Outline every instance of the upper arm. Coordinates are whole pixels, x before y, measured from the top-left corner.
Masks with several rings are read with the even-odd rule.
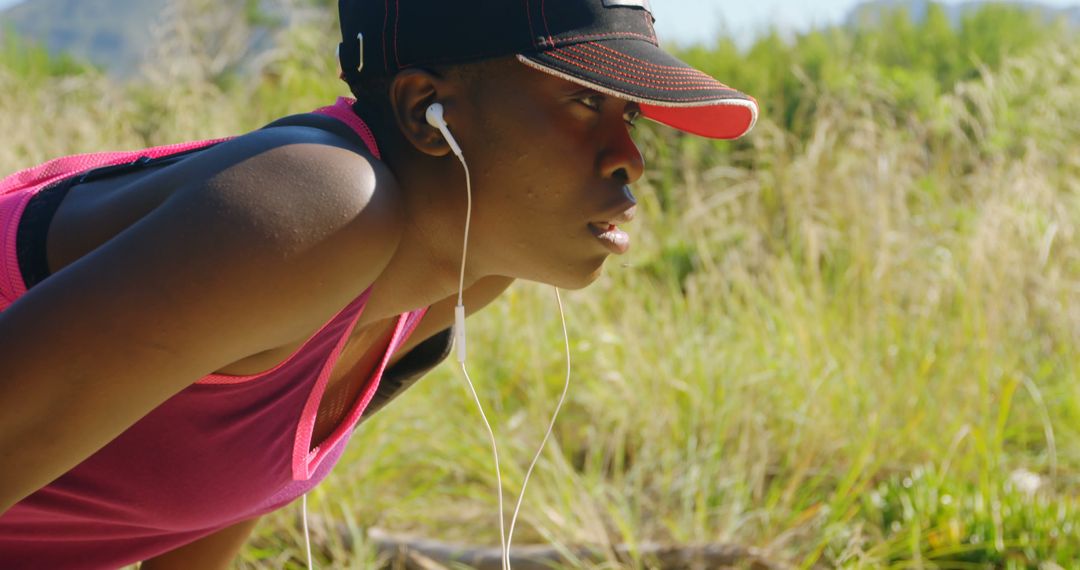
[[[322,324],[368,286],[388,263],[400,235],[395,203],[380,185],[391,184],[363,162],[339,155],[344,149],[311,145],[279,146],[271,140],[261,149],[256,142],[240,158],[218,155],[196,157],[209,174],[193,179],[148,215],[101,246],[34,287],[0,315],[0,464],[19,464],[21,469],[0,471],[0,513],[89,456],[158,405],[199,378],[237,360],[290,341]]]
[[[140,570],[186,570],[190,569],[211,570],[227,570],[244,545],[260,518],[256,517],[233,525],[181,547],[145,561],[139,566]]]

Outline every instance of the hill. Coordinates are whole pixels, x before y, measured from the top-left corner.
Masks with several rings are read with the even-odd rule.
[[[18,4],[0,13],[0,29],[11,29],[22,36],[43,44],[53,53],[66,52],[100,66],[114,73],[124,75],[137,67],[145,47],[152,39],[152,30],[166,6],[167,0],[35,0]]]

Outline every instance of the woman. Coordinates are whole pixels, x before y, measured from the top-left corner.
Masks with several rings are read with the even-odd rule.
[[[750,130],[758,113],[753,100],[686,66],[658,48],[647,0],[581,0],[444,2],[440,0],[341,0],[343,75],[358,99],[281,121],[235,139],[60,161],[0,182],[0,219],[4,224],[0,295],[0,464],[0,565],[6,568],[110,568],[145,560],[144,569],[227,567],[259,517],[288,503],[319,483],[336,461],[356,424],[445,357],[457,296],[470,187],[472,221],[462,294],[469,314],[490,303],[516,278],[580,289],[596,279],[607,256],[626,252],[630,238],[617,226],[633,219],[634,199],[628,187],[642,175],[643,163],[628,126],[640,114],[677,128],[713,138],[735,138]],[[437,102],[473,176],[468,181],[446,137],[427,116]]]

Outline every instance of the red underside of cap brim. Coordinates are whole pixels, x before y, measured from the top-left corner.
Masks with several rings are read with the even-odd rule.
[[[756,123],[758,109],[754,99],[721,83],[648,42],[637,40],[613,39],[572,44],[531,54],[519,55],[519,60],[534,68],[617,97],[637,102],[641,105],[643,115],[650,119],[689,133],[716,139],[735,139],[747,133]]]
[[[721,102],[709,106],[697,107],[665,107],[641,103],[642,114],[650,119],[688,133],[716,139],[736,139],[749,132],[756,120],[754,110],[746,106],[725,104]]]

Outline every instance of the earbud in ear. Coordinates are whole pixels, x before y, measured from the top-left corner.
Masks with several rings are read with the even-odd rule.
[[[435,102],[429,106],[426,112],[426,119],[429,125],[441,130],[442,127],[445,126],[445,121],[443,117],[443,106],[439,103]]]
[[[443,106],[437,102],[430,105],[426,112],[426,119],[429,125],[440,130],[446,140],[451,147],[453,151],[459,158],[463,158],[462,150],[454,138],[451,134],[443,116]]]

